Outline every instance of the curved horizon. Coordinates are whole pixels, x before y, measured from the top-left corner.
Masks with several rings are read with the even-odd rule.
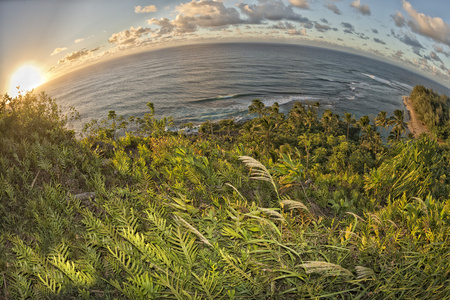
[[[422,1],[414,0],[382,1],[371,3],[367,1],[305,0],[215,0],[169,1],[155,0],[150,3],[136,0],[128,1],[102,1],[53,2],[36,0],[32,2],[14,1],[1,1],[0,6],[0,36],[4,42],[0,44],[1,58],[0,90],[5,91],[12,75],[22,64],[29,63],[40,69],[46,78],[52,79],[91,64],[121,56],[156,49],[189,44],[233,42],[258,42],[281,43],[321,47],[370,57],[402,67],[431,79],[445,86],[450,86],[450,16],[442,13],[450,10],[450,3],[443,0]],[[23,24],[14,27],[10,24]]]

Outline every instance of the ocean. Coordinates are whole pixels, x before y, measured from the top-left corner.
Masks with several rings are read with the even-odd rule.
[[[191,122],[197,124],[209,120],[213,121],[228,118],[240,119],[248,117],[248,107],[253,99],[259,98],[267,107],[278,101],[282,112],[287,113],[295,101],[308,102],[320,102],[322,111],[328,108],[339,114],[350,112],[359,118],[364,115],[375,115],[384,109],[390,116],[395,109],[405,109],[401,97],[408,95],[415,85],[420,84],[450,96],[449,89],[427,78],[402,68],[362,56],[320,48],[306,46],[279,44],[231,43],[227,44],[200,44],[163,49],[126,56],[87,67],[44,84],[37,90],[43,90],[56,100],[64,112],[73,106],[81,115],[81,122],[70,125],[77,131],[81,130],[82,124],[91,120],[106,117],[111,109],[119,115],[130,116],[141,116],[147,111],[146,102],[154,102],[157,117],[172,116],[176,124]]]

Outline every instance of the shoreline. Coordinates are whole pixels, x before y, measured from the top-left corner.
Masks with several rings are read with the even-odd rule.
[[[429,131],[425,124],[421,121],[418,118],[415,112],[412,104],[409,100],[409,96],[404,96],[403,98],[403,102],[407,110],[409,116],[408,129],[414,136],[416,138],[417,138],[423,133],[429,133]]]

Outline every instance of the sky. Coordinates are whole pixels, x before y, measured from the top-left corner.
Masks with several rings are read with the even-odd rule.
[[[0,0],[0,93],[14,94],[15,86],[29,80],[30,86],[50,80],[82,67],[119,56],[157,48],[196,43],[235,42],[272,42],[319,46],[373,57],[408,68],[450,87],[450,0],[242,0],[47,0]]]

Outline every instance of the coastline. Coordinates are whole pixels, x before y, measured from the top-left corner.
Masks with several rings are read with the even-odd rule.
[[[413,108],[413,104],[409,101],[409,97],[408,96],[404,96],[403,98],[403,102],[408,112],[409,118],[408,127],[409,131],[413,134],[415,138],[417,138],[423,133],[429,133],[429,131],[425,124],[419,120]]]

